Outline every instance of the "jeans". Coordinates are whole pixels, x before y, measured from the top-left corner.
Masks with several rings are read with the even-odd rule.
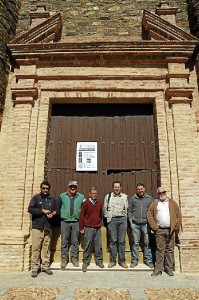
[[[132,223],[132,227],[131,225],[132,231],[133,242],[132,247],[132,252],[131,261],[134,262],[138,262],[139,258],[139,245],[141,237],[143,234],[144,246],[144,251],[145,263],[153,262],[152,261],[152,255],[151,248],[149,244],[148,225],[146,224],[138,224]]]
[[[125,262],[125,238],[127,230],[127,219],[124,217],[115,217],[111,219],[111,220],[108,224],[108,228],[110,239],[110,261],[115,262],[116,262],[117,253],[118,251],[118,262],[120,263]]]
[[[69,260],[69,244],[71,244],[70,255],[71,253],[71,258],[76,259],[80,258],[79,257],[79,222],[69,222],[61,221],[61,259],[64,260]]]
[[[92,245],[94,246],[95,255],[95,259],[96,263],[97,264],[103,260],[102,250],[101,233],[101,228],[96,228],[84,227],[84,245],[83,258],[83,262],[85,263],[89,263],[89,257]]]

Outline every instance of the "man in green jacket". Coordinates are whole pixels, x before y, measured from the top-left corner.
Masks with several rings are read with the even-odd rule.
[[[60,194],[58,201],[58,207],[60,208],[61,228],[61,268],[65,268],[69,261],[69,243],[71,244],[70,253],[71,258],[71,262],[74,267],[79,267],[79,218],[81,210],[82,204],[85,200],[84,194],[77,192],[78,186],[77,181],[70,181],[68,185],[68,191]]]

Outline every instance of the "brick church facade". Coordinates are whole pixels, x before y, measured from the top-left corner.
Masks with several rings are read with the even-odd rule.
[[[160,184],[167,188],[168,193],[180,206],[182,213],[182,229],[180,233],[180,246],[176,248],[176,270],[183,272],[199,272],[199,205],[198,201],[199,187],[199,163],[198,159],[199,147],[199,124],[198,69],[198,38],[189,32],[188,24],[182,14],[185,10],[181,0],[180,9],[170,5],[169,1],[150,1],[149,9],[141,6],[128,7],[128,2],[103,8],[101,0],[82,6],[80,1],[73,1],[70,12],[61,0],[45,5],[39,1],[29,1],[29,7],[25,4],[17,28],[17,36],[8,43],[10,66],[0,136],[0,271],[25,271],[29,269],[31,245],[30,230],[30,218],[27,208],[32,195],[38,192],[40,183],[44,178],[53,179],[52,171],[53,167],[49,167],[49,157],[51,150],[53,111],[55,105],[64,105],[67,111],[67,105],[74,105],[78,109],[79,105],[119,105],[121,110],[126,105],[150,105],[152,108],[154,139],[149,147],[154,146],[153,166],[150,174],[156,174],[153,180],[148,183],[148,190],[156,197],[154,190]],[[109,181],[108,173],[122,176],[131,170],[131,175],[137,172],[148,173],[146,166],[138,168],[132,165],[128,167],[128,160],[123,171],[117,166],[101,171]],[[78,182],[84,181],[89,185],[85,178],[88,174],[77,175]],[[70,154],[71,141],[67,141],[66,156]],[[127,143],[133,147],[134,141],[132,136]],[[28,10],[31,22],[30,27],[26,15]],[[56,165],[56,172],[61,173],[60,165]],[[128,182],[124,180],[124,187],[128,190]],[[124,145],[126,141],[120,140],[120,147]],[[58,142],[59,146],[64,143],[61,138]],[[66,175],[69,170],[66,165]],[[102,145],[108,144],[103,140]],[[116,17],[113,23],[109,22]],[[54,184],[57,180],[51,179]],[[132,129],[127,126],[127,131]],[[143,127],[144,132],[148,129]]]

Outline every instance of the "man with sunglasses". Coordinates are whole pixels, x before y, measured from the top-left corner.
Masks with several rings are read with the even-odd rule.
[[[179,232],[181,224],[181,215],[179,207],[177,203],[173,200],[167,197],[166,190],[162,187],[158,187],[157,191],[158,199],[155,199],[150,206],[149,210],[147,215],[149,224],[151,228],[155,234],[156,246],[156,262],[154,270],[151,276],[157,276],[162,274],[163,269],[170,276],[174,276],[173,270],[174,266],[174,254],[175,238],[175,234]]]
[[[42,263],[42,271],[48,275],[52,275],[54,273],[49,269],[50,261],[50,245],[52,234],[52,219],[55,215],[59,215],[59,212],[57,208],[56,201],[53,197],[51,197],[49,193],[50,189],[50,185],[48,181],[43,181],[40,185],[40,193],[33,196],[31,200],[28,208],[28,212],[32,215],[32,248],[31,267],[32,271],[31,276],[36,278],[40,269],[40,263]]]

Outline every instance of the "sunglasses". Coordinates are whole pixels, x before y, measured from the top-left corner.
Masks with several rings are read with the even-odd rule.
[[[42,187],[42,190],[49,190],[49,187]]]
[[[166,191],[158,193],[159,195],[163,195],[166,194]]]

